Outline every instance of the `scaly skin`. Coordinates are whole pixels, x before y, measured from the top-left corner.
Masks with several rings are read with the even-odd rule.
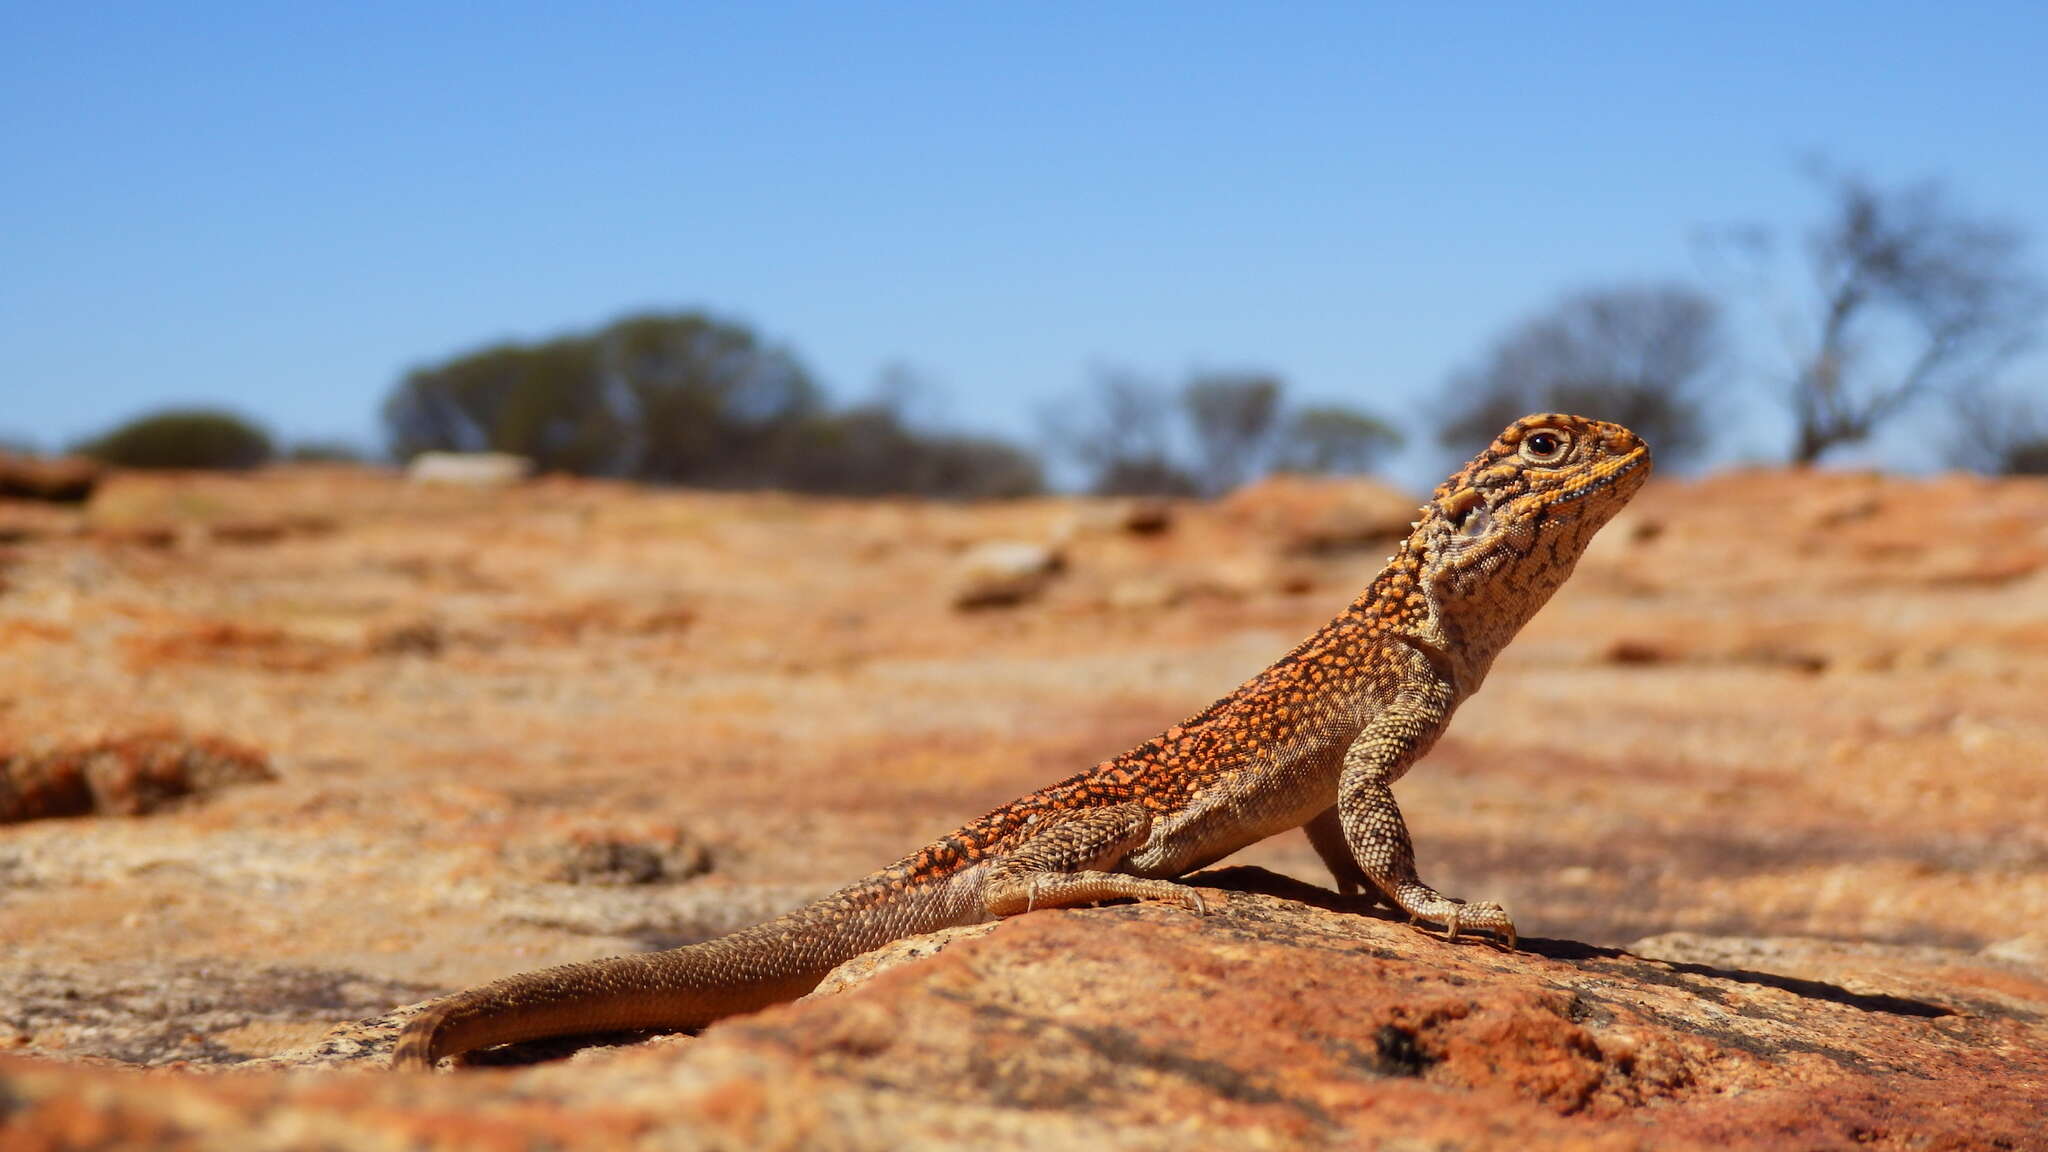
[[[1457,938],[1462,931],[1486,931],[1515,946],[1514,922],[1499,904],[1450,900],[1421,882],[1392,784],[1435,743],[1460,703],[1478,689],[1498,652],[1564,581],[1596,531],[1639,489],[1651,470],[1648,447],[1621,426],[1558,414],[1525,417],[1441,486],[1386,568],[1343,612],[1264,671],[1204,711],[1116,758],[1003,806],[895,864],[777,920],[702,944],[517,974],[441,1000],[410,1022],[394,1050],[393,1068],[428,1070],[444,1057],[516,1040],[627,1029],[683,1030],[802,995],[845,960],[902,937],[1029,911],[1125,898],[1171,901],[1202,912],[1199,891],[1172,881],[1276,832],[1302,826],[1345,893],[1362,889]]]

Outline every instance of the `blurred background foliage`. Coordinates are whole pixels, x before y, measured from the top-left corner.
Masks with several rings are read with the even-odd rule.
[[[590,332],[484,346],[408,371],[383,402],[384,457],[402,463],[428,450],[525,455],[541,470],[708,488],[777,488],[823,494],[998,500],[1047,490],[1049,466],[1092,494],[1210,497],[1272,472],[1371,473],[1405,442],[1389,416],[1343,403],[1295,404],[1281,375],[1266,369],[1197,369],[1167,380],[1116,364],[1093,368],[1081,390],[1044,409],[1035,443],[954,432],[908,416],[906,400],[923,389],[906,368],[863,401],[837,407],[795,352],[740,323],[695,310],[629,315]],[[1931,181],[1888,186],[1814,165],[1824,209],[1793,242],[1757,224],[1706,231],[1698,239],[1712,286],[1673,281],[1597,285],[1567,294],[1515,321],[1440,386],[1422,421],[1429,440],[1462,457],[1526,412],[1558,410],[1619,421],[1645,435],[1666,465],[1683,468],[1713,457],[1716,430],[1745,399],[1738,382],[1762,380],[1795,429],[1784,459],[1808,466],[1907,417],[1939,415],[1951,430],[1945,459],[1960,467],[2005,474],[2048,474],[2048,404],[2041,389],[2003,379],[2002,370],[2038,337],[2048,296],[2018,228],[1959,208]],[[354,462],[376,454],[321,441],[278,448],[264,429],[230,411],[179,409],[147,413],[74,448],[117,467],[250,469],[277,460]],[[1784,347],[1742,355],[1723,316],[1742,307],[1773,317]]]
[[[271,461],[275,451],[269,434],[253,423],[233,413],[207,409],[171,409],[148,414],[125,423],[75,448],[77,453],[113,466],[140,469],[205,469],[238,470],[256,468]]]
[[[774,488],[852,495],[902,494],[956,498],[1013,497],[1041,491],[1045,479],[1029,451],[993,439],[918,429],[886,398],[835,410],[797,357],[736,323],[695,312],[630,315],[596,331],[538,343],[497,345],[409,372],[383,407],[389,453],[401,462],[425,451],[498,451],[528,456],[542,469],[713,488]]]

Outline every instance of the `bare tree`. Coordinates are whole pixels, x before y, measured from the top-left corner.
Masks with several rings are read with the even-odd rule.
[[[1287,471],[1313,473],[1363,473],[1371,470],[1386,452],[1398,448],[1404,439],[1396,429],[1375,416],[1340,405],[1309,406],[1296,411],[1286,423],[1275,458],[1276,467]]]
[[[1486,441],[1508,422],[1534,411],[1557,410],[1624,423],[1654,445],[1662,461],[1682,462],[1697,455],[1708,439],[1700,391],[1723,358],[1723,337],[1716,306],[1707,296],[1679,284],[1653,284],[1604,288],[1571,294],[1498,339],[1478,368],[1454,375],[1446,387],[1448,416],[1439,433],[1446,446]]]
[[[1954,412],[1957,433],[1947,453],[1948,462],[1957,467],[1997,475],[2048,475],[2048,405],[2039,394],[2029,395],[2016,390],[1981,386],[1965,389],[1957,396]]]
[[[1931,393],[1959,391],[1982,382],[2025,346],[2037,329],[2044,298],[2040,283],[2022,267],[2023,237],[2007,223],[1963,214],[1930,182],[1884,189],[1857,177],[1820,175],[1832,197],[1828,215],[1808,238],[1807,256],[1819,301],[1809,334],[1795,350],[1796,365],[1789,398],[1796,426],[1792,457],[1798,464],[1810,464],[1835,447],[1864,441],[1881,425]]]
[[[1173,440],[1174,407],[1165,391],[1149,380],[1125,369],[1100,367],[1092,371],[1089,387],[1081,396],[1046,411],[1043,423],[1050,452],[1074,461],[1086,472],[1088,490],[1103,495],[1194,495],[1199,489],[1193,477],[1177,460]]]
[[[1085,392],[1046,411],[1043,421],[1049,452],[1071,460],[1084,471],[1088,490],[1101,495],[1215,496],[1277,468],[1296,471],[1365,471],[1402,437],[1378,417],[1334,404],[1294,409],[1285,403],[1285,383],[1274,373],[1193,372],[1174,393],[1126,369],[1096,369]]]
[[[1210,372],[1194,374],[1181,389],[1181,401],[1196,452],[1198,482],[1210,494],[1231,490],[1262,470],[1276,434],[1284,384],[1271,374]]]

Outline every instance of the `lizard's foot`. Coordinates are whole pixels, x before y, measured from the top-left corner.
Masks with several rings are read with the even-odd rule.
[[[1016,873],[992,878],[983,885],[982,896],[990,913],[1001,918],[1041,908],[1069,907],[1122,898],[1174,903],[1199,914],[1207,912],[1205,899],[1197,889],[1170,881],[1096,871],[1064,873]]]
[[[1455,942],[1463,930],[1476,930],[1489,931],[1500,937],[1510,951],[1516,950],[1518,945],[1517,931],[1511,917],[1501,905],[1495,902],[1486,901],[1455,905],[1445,922],[1447,941]]]
[[[1169,881],[1150,881],[1172,891],[1162,891],[1156,895],[1145,895],[1137,898],[1170,903],[1176,903],[1185,909],[1199,915],[1205,915],[1208,911],[1206,901],[1200,891],[1190,886]]]
[[[1034,816],[1029,835],[994,861],[982,881],[979,893],[990,916],[1004,917],[1039,908],[1069,907],[1121,898],[1177,903],[1198,913],[1207,911],[1203,897],[1192,888],[1166,880],[1108,871],[1146,840],[1152,822],[1151,812],[1133,801],[1105,807],[1046,811]]]
[[[1518,935],[1512,919],[1501,904],[1489,901],[1467,903],[1444,897],[1420,884],[1397,895],[1396,901],[1409,915],[1409,923],[1435,922],[1443,924],[1447,941],[1456,942],[1464,932],[1481,931],[1494,934],[1512,951],[1518,947]]]

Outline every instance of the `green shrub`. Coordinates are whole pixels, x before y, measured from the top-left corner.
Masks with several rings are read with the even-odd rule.
[[[136,418],[77,448],[82,454],[112,466],[139,469],[195,469],[234,470],[258,467],[272,459],[273,447],[269,435],[249,421],[226,411],[192,409],[163,411]]]
[[[336,440],[307,440],[293,443],[284,450],[282,458],[293,463],[310,464],[360,464],[366,462],[367,456],[363,450],[348,442]]]

